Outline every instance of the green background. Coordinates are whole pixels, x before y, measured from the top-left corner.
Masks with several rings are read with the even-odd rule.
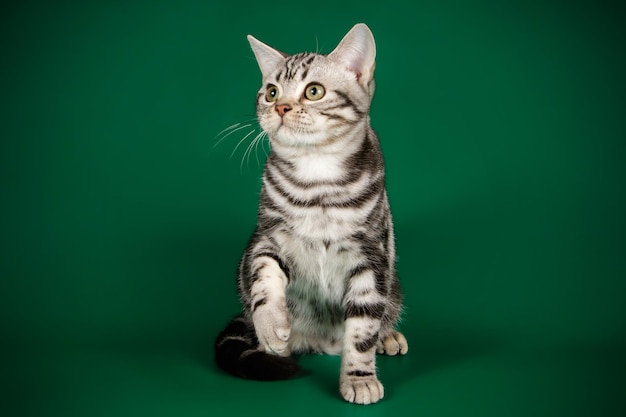
[[[0,152],[1,195],[0,312],[2,355],[2,416],[204,416],[227,412],[233,415],[357,415],[492,416],[617,415],[626,412],[626,307],[626,195],[625,8],[617,2],[467,1],[391,2],[215,2],[157,1],[23,2],[1,5]],[[362,408],[344,403],[337,394],[339,359],[311,355],[300,359],[308,374],[291,382],[263,383],[238,380],[218,372],[212,361],[212,342],[217,332],[239,308],[235,285],[235,268],[255,221],[264,151],[243,155],[253,135],[236,145],[254,127],[254,100],[261,76],[245,38],[248,33],[288,53],[310,50],[330,51],[355,22],[367,22],[377,39],[377,90],[371,114],[386,156],[389,193],[396,224],[400,274],[405,288],[406,312],[401,327],[410,342],[410,353],[404,358],[379,358],[379,372],[387,397],[378,405]],[[253,123],[216,145],[224,127],[245,122]]]

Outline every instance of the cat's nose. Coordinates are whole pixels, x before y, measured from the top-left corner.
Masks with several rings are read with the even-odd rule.
[[[278,113],[282,118],[284,115],[284,114],[293,109],[292,108],[292,107],[287,104],[280,104],[275,107]]]

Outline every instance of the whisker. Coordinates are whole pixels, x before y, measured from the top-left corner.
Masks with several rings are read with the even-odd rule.
[[[220,144],[222,142],[228,137],[234,133],[238,131],[246,128],[252,126],[252,124],[244,124],[244,125],[234,128],[232,128],[229,132],[228,128],[222,132],[227,131],[228,131],[228,133],[227,133],[214,144],[212,148],[214,148]],[[235,124],[238,125],[240,124]]]
[[[262,148],[264,152],[264,153],[269,154],[271,151],[271,143],[268,141],[270,140],[266,140],[262,141]],[[265,137],[267,138],[267,133],[265,133]],[[267,143],[267,151],[265,147],[265,146]]]
[[[262,131],[256,135],[250,143],[244,153],[240,166],[240,169],[244,169],[243,168],[244,159],[246,162],[249,169],[249,164],[252,151],[253,147],[256,151],[256,149],[260,140],[264,137],[265,133],[266,132]],[[260,166],[260,162],[258,158],[258,152],[255,152],[257,162],[257,166]]]
[[[218,138],[224,134],[228,134],[227,132],[234,130],[236,130],[239,128],[243,128],[247,125],[248,126],[256,119],[249,119],[242,122],[239,122],[229,126],[225,128],[216,135],[215,135],[214,139]]]
[[[249,118],[233,124],[223,129],[218,133],[214,136],[214,140],[218,138],[229,131],[236,128],[241,127],[245,124],[251,125],[253,121],[254,122],[257,121],[257,117],[249,117]],[[250,116],[252,115],[247,115]]]
[[[255,142],[255,148],[254,146],[256,160],[257,162],[257,166],[261,165],[258,154],[258,146],[260,142],[263,150],[264,150],[264,140],[268,134],[264,131],[260,131],[262,132],[257,136],[253,142],[254,144]]]
[[[243,167],[243,164],[246,159],[246,155],[247,157],[247,164],[249,168],[249,158],[251,151],[256,139],[259,135],[257,134],[258,135],[254,137],[250,143],[246,148],[242,157],[242,159],[240,164],[240,168],[242,171]]]
[[[229,159],[232,159],[237,151],[251,135],[256,134],[245,148],[242,157],[240,165],[240,169],[243,170],[243,165],[245,161],[249,169],[250,163],[250,159],[254,150],[257,166],[261,165],[259,158],[258,151],[259,143],[261,143],[261,148],[265,154],[269,153],[265,148],[265,138],[267,137],[267,133],[261,129],[257,134],[258,128],[253,128],[240,139],[238,141],[231,153]],[[216,142],[211,149],[214,149],[224,141],[235,133],[242,130],[253,126],[255,121],[258,123],[258,118],[257,117],[241,122],[235,123],[223,129],[215,136]]]
[[[233,158],[232,157],[235,153],[239,147],[250,135],[256,131],[256,129],[253,129],[240,140],[235,147],[232,152],[229,158]]]
[[[227,131],[236,127],[242,124],[240,123],[236,123],[234,124],[229,126],[225,128],[216,135],[215,138],[219,137],[221,135]]]

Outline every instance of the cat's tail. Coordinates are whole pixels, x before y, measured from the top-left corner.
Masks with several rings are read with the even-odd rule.
[[[218,336],[215,343],[215,361],[221,369],[233,375],[241,378],[266,381],[288,379],[294,376],[299,372],[300,368],[296,361],[290,357],[283,357],[272,355],[258,349],[259,344],[252,324],[241,315],[234,318]]]

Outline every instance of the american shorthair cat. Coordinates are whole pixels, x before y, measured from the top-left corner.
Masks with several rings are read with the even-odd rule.
[[[376,353],[391,355],[407,354],[408,346],[405,337],[395,329],[401,312],[402,296],[395,268],[394,230],[386,191],[383,158],[377,136],[370,126],[369,110],[374,90],[375,44],[372,33],[365,24],[356,24],[330,54],[304,53],[288,56],[248,35],[249,41],[263,76],[263,84],[257,95],[256,106],[259,124],[269,138],[271,149],[264,170],[257,225],[238,268],[238,287],[243,310],[219,335],[215,343],[216,361],[220,368],[239,377],[262,380],[284,379],[295,375],[300,367],[290,355],[311,352],[341,355],[339,390],[345,401],[362,404],[374,403],[383,398],[384,390],[376,375]]]

